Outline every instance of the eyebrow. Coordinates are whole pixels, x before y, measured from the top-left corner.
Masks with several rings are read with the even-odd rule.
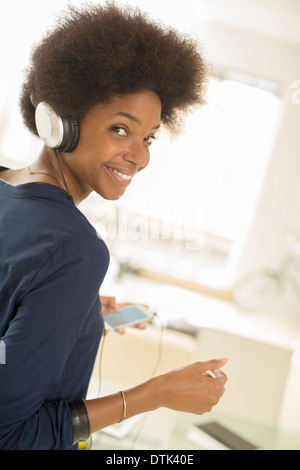
[[[115,114],[116,116],[119,115],[126,117],[132,121],[140,125],[141,125],[141,121],[135,116],[131,115],[131,114],[126,112],[120,111]],[[152,128],[153,130],[158,129],[160,128],[160,124]]]

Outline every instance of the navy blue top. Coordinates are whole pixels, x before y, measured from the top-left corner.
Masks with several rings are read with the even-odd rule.
[[[45,183],[32,183],[13,186],[0,179],[0,339],[5,345],[5,364],[0,364],[0,449],[68,449],[72,447],[73,433],[68,403],[85,397],[103,329],[99,289],[109,265],[109,253],[105,244],[85,217],[73,204],[64,190]]]

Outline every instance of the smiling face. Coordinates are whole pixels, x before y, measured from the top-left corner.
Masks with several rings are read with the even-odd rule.
[[[142,92],[115,97],[105,104],[98,104],[91,109],[80,124],[80,139],[76,148],[71,154],[64,154],[64,159],[76,183],[77,191],[84,197],[93,190],[105,199],[114,200],[122,196],[135,174],[143,169],[148,165],[150,156],[150,146],[160,125],[161,103],[157,94],[151,91]]]

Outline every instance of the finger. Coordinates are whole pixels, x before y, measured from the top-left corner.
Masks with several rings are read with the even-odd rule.
[[[139,304],[142,306],[147,309],[150,309],[150,306],[147,304],[141,303],[143,304]]]
[[[147,328],[147,325],[144,323],[140,323],[135,325],[134,324],[134,328],[140,329],[144,329],[143,330]]]
[[[133,304],[128,302],[125,302],[116,304],[118,306],[118,310],[119,309],[132,305]]]
[[[227,381],[227,377],[222,370],[218,369],[216,369],[212,371],[210,370],[208,370],[202,373],[202,375],[215,379],[221,379],[220,381],[224,383]]]
[[[215,380],[223,384],[224,385],[227,381],[227,375],[223,372],[219,370],[218,371],[214,371],[214,372],[216,376]]]
[[[222,376],[216,377],[215,381],[220,383],[222,386],[223,387],[225,388],[225,385],[227,381],[227,376],[226,375]]]
[[[106,297],[101,299],[102,309],[102,313],[105,314],[109,313],[113,311],[119,311],[119,307],[117,303],[116,302],[114,297]]]
[[[117,328],[114,330],[114,331],[118,333],[119,334],[124,335],[125,333],[125,329],[121,327]]]
[[[222,358],[220,359],[215,359],[208,361],[200,363],[202,368],[203,372],[206,372],[208,370],[213,371],[218,369],[222,367],[228,362],[228,358]]]
[[[216,370],[212,371],[214,373],[215,377],[220,377],[225,375],[223,371],[219,369],[214,369]]]
[[[208,370],[204,372],[203,371],[202,375],[207,376],[212,378],[216,378],[217,376],[214,371]]]

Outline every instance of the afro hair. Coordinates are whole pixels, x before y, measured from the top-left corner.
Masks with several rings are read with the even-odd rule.
[[[127,7],[119,8],[112,1],[102,5],[88,4],[82,8],[69,7],[55,25],[33,49],[20,97],[20,106],[25,124],[32,133],[37,134],[34,117],[35,109],[31,101],[32,97],[37,102],[45,101],[61,116],[75,118],[80,122],[91,108],[98,103],[108,102],[111,97],[146,90],[157,92],[162,104],[161,122],[170,131],[174,131],[182,117],[188,110],[205,102],[207,75],[207,67],[200,53],[198,43],[190,37],[150,19],[137,8]]]

